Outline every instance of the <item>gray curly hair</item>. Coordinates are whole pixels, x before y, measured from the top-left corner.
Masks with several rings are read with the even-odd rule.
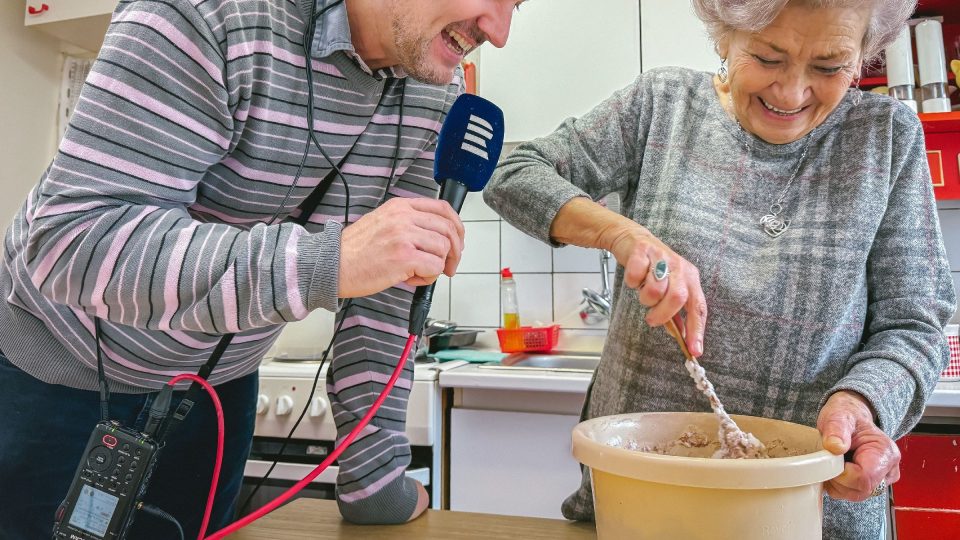
[[[761,30],[770,24],[787,4],[792,2],[814,8],[856,7],[866,5],[872,6],[871,18],[863,39],[862,50],[864,63],[870,63],[876,60],[885,47],[893,42],[916,8],[917,0],[690,0],[698,17],[705,23],[708,33],[715,44],[731,32],[738,30],[756,32]]]

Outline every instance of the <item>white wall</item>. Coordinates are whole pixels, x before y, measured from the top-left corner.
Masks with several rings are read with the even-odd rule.
[[[28,191],[39,179],[40,175],[52,158],[55,147],[55,128],[61,59],[59,42],[37,30],[24,27],[24,2],[14,0],[5,0],[0,3],[0,123],[0,185],[3,195],[0,199],[0,230],[5,231]]]

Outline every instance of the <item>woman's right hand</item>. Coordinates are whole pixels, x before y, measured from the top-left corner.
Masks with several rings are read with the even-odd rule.
[[[683,308],[686,312],[685,325],[685,340],[691,355],[698,357],[703,354],[703,339],[707,316],[707,305],[701,285],[699,270],[691,263],[676,253],[642,226],[634,223],[617,234],[609,249],[624,270],[624,285],[636,290],[639,302],[650,309],[645,319],[652,328],[663,325]],[[666,276],[662,274],[664,262],[666,266]]]

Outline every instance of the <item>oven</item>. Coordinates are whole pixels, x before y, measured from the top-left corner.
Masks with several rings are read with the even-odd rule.
[[[273,463],[287,435],[305,406],[308,410],[273,471],[257,492],[248,510],[258,508],[275,498],[306,476],[333,450],[336,433],[331,410],[324,388],[325,373],[321,373],[317,391],[311,398],[309,394],[319,364],[315,361],[292,362],[275,359],[263,364],[260,369],[260,387],[257,404],[257,415],[252,449],[245,467],[244,479],[239,500],[244,501]],[[439,509],[443,499],[441,427],[442,411],[436,364],[418,364],[414,368],[414,380],[408,404],[406,434],[411,443],[412,457],[406,474],[420,481],[430,495],[431,507]],[[338,468],[335,462],[295,497],[333,499]]]

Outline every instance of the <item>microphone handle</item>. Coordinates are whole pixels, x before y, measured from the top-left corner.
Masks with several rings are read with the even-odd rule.
[[[428,285],[418,286],[414,294],[411,306],[408,327],[409,333],[418,337],[420,336],[424,328],[426,320],[430,310],[435,284],[435,282]]]
[[[468,187],[459,182],[452,180],[447,180],[442,182],[439,194],[439,199],[447,201],[455,211],[459,214],[468,192]]]
[[[417,287],[412,300],[408,329],[409,333],[419,337],[422,332],[432,303],[432,299],[435,283]],[[442,182],[438,199],[447,201],[455,211],[459,213],[469,190],[464,184],[450,179]]]

